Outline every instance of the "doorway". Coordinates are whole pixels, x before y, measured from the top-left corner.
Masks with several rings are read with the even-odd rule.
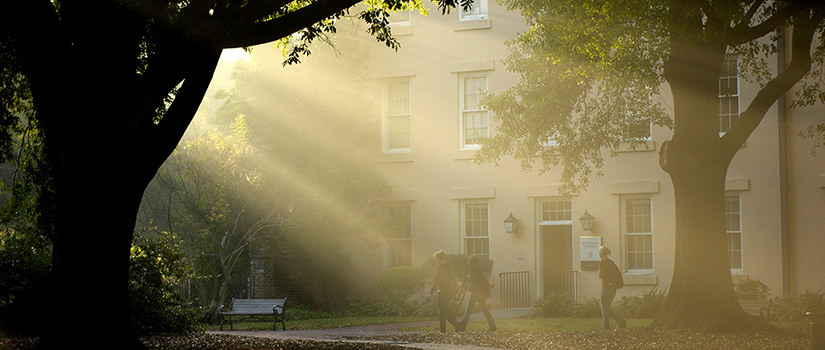
[[[558,295],[564,293],[572,293],[569,287],[569,279],[568,275],[572,268],[572,225],[544,225],[540,226],[543,281],[543,296],[553,293]]]

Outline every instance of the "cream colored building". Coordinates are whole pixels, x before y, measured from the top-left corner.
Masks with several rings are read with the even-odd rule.
[[[371,256],[364,255],[359,264],[375,273],[392,266],[421,264],[440,248],[448,253],[482,253],[494,260],[492,304],[500,306],[527,306],[548,292],[571,292],[580,300],[598,297],[600,285],[590,254],[600,244],[610,247],[627,285],[618,296],[668,289],[673,271],[674,241],[674,196],[669,177],[658,165],[658,151],[662,142],[672,137],[669,129],[652,128],[645,148],[620,150],[615,158],[605,154],[604,176],[592,178],[586,191],[570,197],[559,196],[559,173],[522,172],[518,163],[506,157],[499,166],[471,162],[479,147],[474,136],[496,133],[495,117],[477,107],[479,91],[502,92],[519,79],[500,62],[507,54],[504,42],[526,28],[522,18],[491,0],[481,0],[480,10],[466,15],[456,10],[447,15],[411,16],[392,27],[402,46],[397,52],[381,47],[370,54],[376,110],[382,117],[383,135],[376,143],[375,161],[394,188],[382,204],[385,215],[401,229]],[[825,275],[820,271],[821,250],[825,245],[825,163],[811,155],[812,140],[799,137],[799,131],[822,121],[823,106],[788,111],[781,102],[775,104],[730,166],[728,173],[726,207],[730,255],[734,280],[758,279],[767,284],[774,295],[825,288]],[[730,94],[719,99],[736,114],[738,106],[747,106],[756,90],[732,75],[720,78],[720,83],[730,87]],[[593,228],[586,232],[578,220],[587,212],[595,217]],[[511,214],[518,220],[516,232],[507,233],[503,221]],[[670,98],[665,91],[659,97],[666,107]]]

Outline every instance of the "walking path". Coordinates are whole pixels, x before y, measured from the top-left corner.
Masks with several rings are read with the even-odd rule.
[[[306,339],[324,341],[381,342],[406,347],[433,350],[494,350],[497,348],[447,344],[403,343],[369,340],[365,339],[381,336],[387,336],[412,333],[426,333],[418,331],[402,331],[405,329],[425,327],[430,326],[437,327],[437,321],[422,321],[418,322],[350,327],[330,329],[308,330],[264,331],[210,331],[209,333],[272,338],[281,339]],[[529,314],[531,308],[519,308],[515,309],[498,309],[490,310],[495,319],[510,319],[519,317]],[[471,319],[483,319],[483,315],[479,312],[471,315]]]

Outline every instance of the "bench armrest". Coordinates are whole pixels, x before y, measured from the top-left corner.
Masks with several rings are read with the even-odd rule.
[[[280,305],[274,305],[273,310],[274,313],[277,314],[283,314],[284,312],[284,306]]]

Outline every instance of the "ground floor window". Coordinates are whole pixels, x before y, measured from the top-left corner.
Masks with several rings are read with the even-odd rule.
[[[725,195],[725,209],[727,246],[730,265],[732,272],[742,272],[742,243],[741,220],[741,214],[740,197],[737,193],[736,195]]]
[[[625,266],[628,272],[634,272],[649,273],[653,271],[653,238],[651,214],[651,197],[623,197],[622,209],[623,223],[622,228],[625,241],[624,251],[625,259]]]
[[[462,223],[461,228],[464,254],[470,255],[477,254],[489,257],[490,252],[489,241],[489,204],[485,201],[468,201],[462,202],[461,213]]]
[[[412,266],[412,248],[411,225],[411,205],[404,203],[402,204],[396,204],[388,206],[386,210],[386,218],[388,231],[387,242],[387,247],[388,263],[389,267],[408,266]]]

